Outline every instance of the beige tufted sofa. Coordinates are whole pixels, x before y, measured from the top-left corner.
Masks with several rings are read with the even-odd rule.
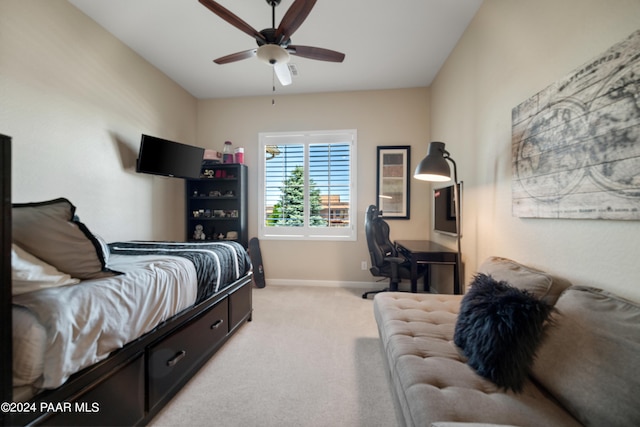
[[[593,288],[570,286],[568,282],[504,258],[491,257],[478,270],[517,287],[526,289],[555,306],[552,326],[547,328],[547,336],[539,348],[532,372],[521,393],[507,392],[477,374],[466,363],[453,342],[454,328],[462,296],[430,294],[380,293],[374,298],[374,310],[400,425],[433,427],[506,425],[511,426],[625,426],[640,425],[640,306],[609,293]]]

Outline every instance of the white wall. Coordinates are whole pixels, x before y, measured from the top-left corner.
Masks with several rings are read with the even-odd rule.
[[[0,8],[0,132],[13,137],[13,202],[32,202],[67,196],[76,206],[77,213],[90,229],[109,241],[129,239],[181,239],[184,235],[184,184],[182,180],[135,174],[135,165],[141,132],[191,144],[196,144],[196,99],[64,0],[1,0]]]
[[[350,284],[355,285],[374,280],[369,272],[361,270],[361,260],[369,261],[364,229],[364,216],[368,205],[376,203],[376,147],[380,145],[412,145],[412,170],[426,153],[426,144],[428,140],[429,92],[427,88],[397,90],[315,94],[311,95],[275,96],[275,105],[271,104],[272,97],[220,99],[198,101],[198,140],[201,146],[221,150],[225,139],[245,148],[245,158],[249,168],[249,236],[257,236],[258,132],[339,129],[358,129],[357,164],[358,203],[357,210],[358,240],[353,242],[310,242],[261,240],[261,248],[268,282],[281,283],[328,285]],[[429,217],[426,190],[417,187],[415,180],[411,180],[411,220],[390,220],[392,239],[428,238]]]
[[[458,161],[461,179],[465,180],[463,257],[466,265],[467,278],[488,255],[505,256],[564,276],[576,284],[591,285],[612,290],[631,298],[640,300],[639,265],[640,224],[635,221],[524,219],[511,216],[511,109],[640,28],[640,2],[636,0],[536,0],[486,0],[432,85],[431,111],[432,139],[447,142],[447,148]]]

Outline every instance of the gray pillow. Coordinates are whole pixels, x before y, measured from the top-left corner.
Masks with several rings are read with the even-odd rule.
[[[120,273],[108,269],[106,265],[106,256],[100,243],[84,224],[75,218],[75,206],[68,200],[64,198],[59,198],[53,200],[34,203],[14,204],[12,210],[12,241],[31,254],[37,257],[61,271],[79,279],[91,279],[109,276]]]
[[[640,426],[640,406],[638,400],[640,393],[640,305],[605,291],[595,288],[574,286],[563,293],[555,306],[556,311],[552,315],[553,323],[547,330],[547,336],[538,350],[532,371],[533,376],[566,408],[583,424],[594,426]]]
[[[528,291],[540,299],[551,305],[555,304],[558,298],[563,291],[571,285],[567,280],[560,278],[539,270],[529,267],[507,258],[492,256],[483,262],[478,269],[478,272],[491,276],[497,281],[504,281],[517,288]]]

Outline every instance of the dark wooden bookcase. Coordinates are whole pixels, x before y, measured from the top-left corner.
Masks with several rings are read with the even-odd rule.
[[[209,173],[203,178],[195,180],[186,180],[186,241],[195,241],[196,226],[201,225],[206,241],[225,240],[234,240],[248,248],[248,221],[247,166],[242,164],[219,164],[203,168]]]

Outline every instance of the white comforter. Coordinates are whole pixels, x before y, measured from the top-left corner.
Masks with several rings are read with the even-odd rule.
[[[13,302],[21,307],[14,307],[14,387],[32,383],[39,388],[55,388],[63,384],[70,375],[107,357],[110,353],[151,330],[163,321],[194,304],[197,296],[197,280],[195,268],[191,262],[183,258],[157,255],[127,256],[111,254],[109,267],[124,274],[107,278],[83,281],[75,285],[53,288],[15,296]]]

